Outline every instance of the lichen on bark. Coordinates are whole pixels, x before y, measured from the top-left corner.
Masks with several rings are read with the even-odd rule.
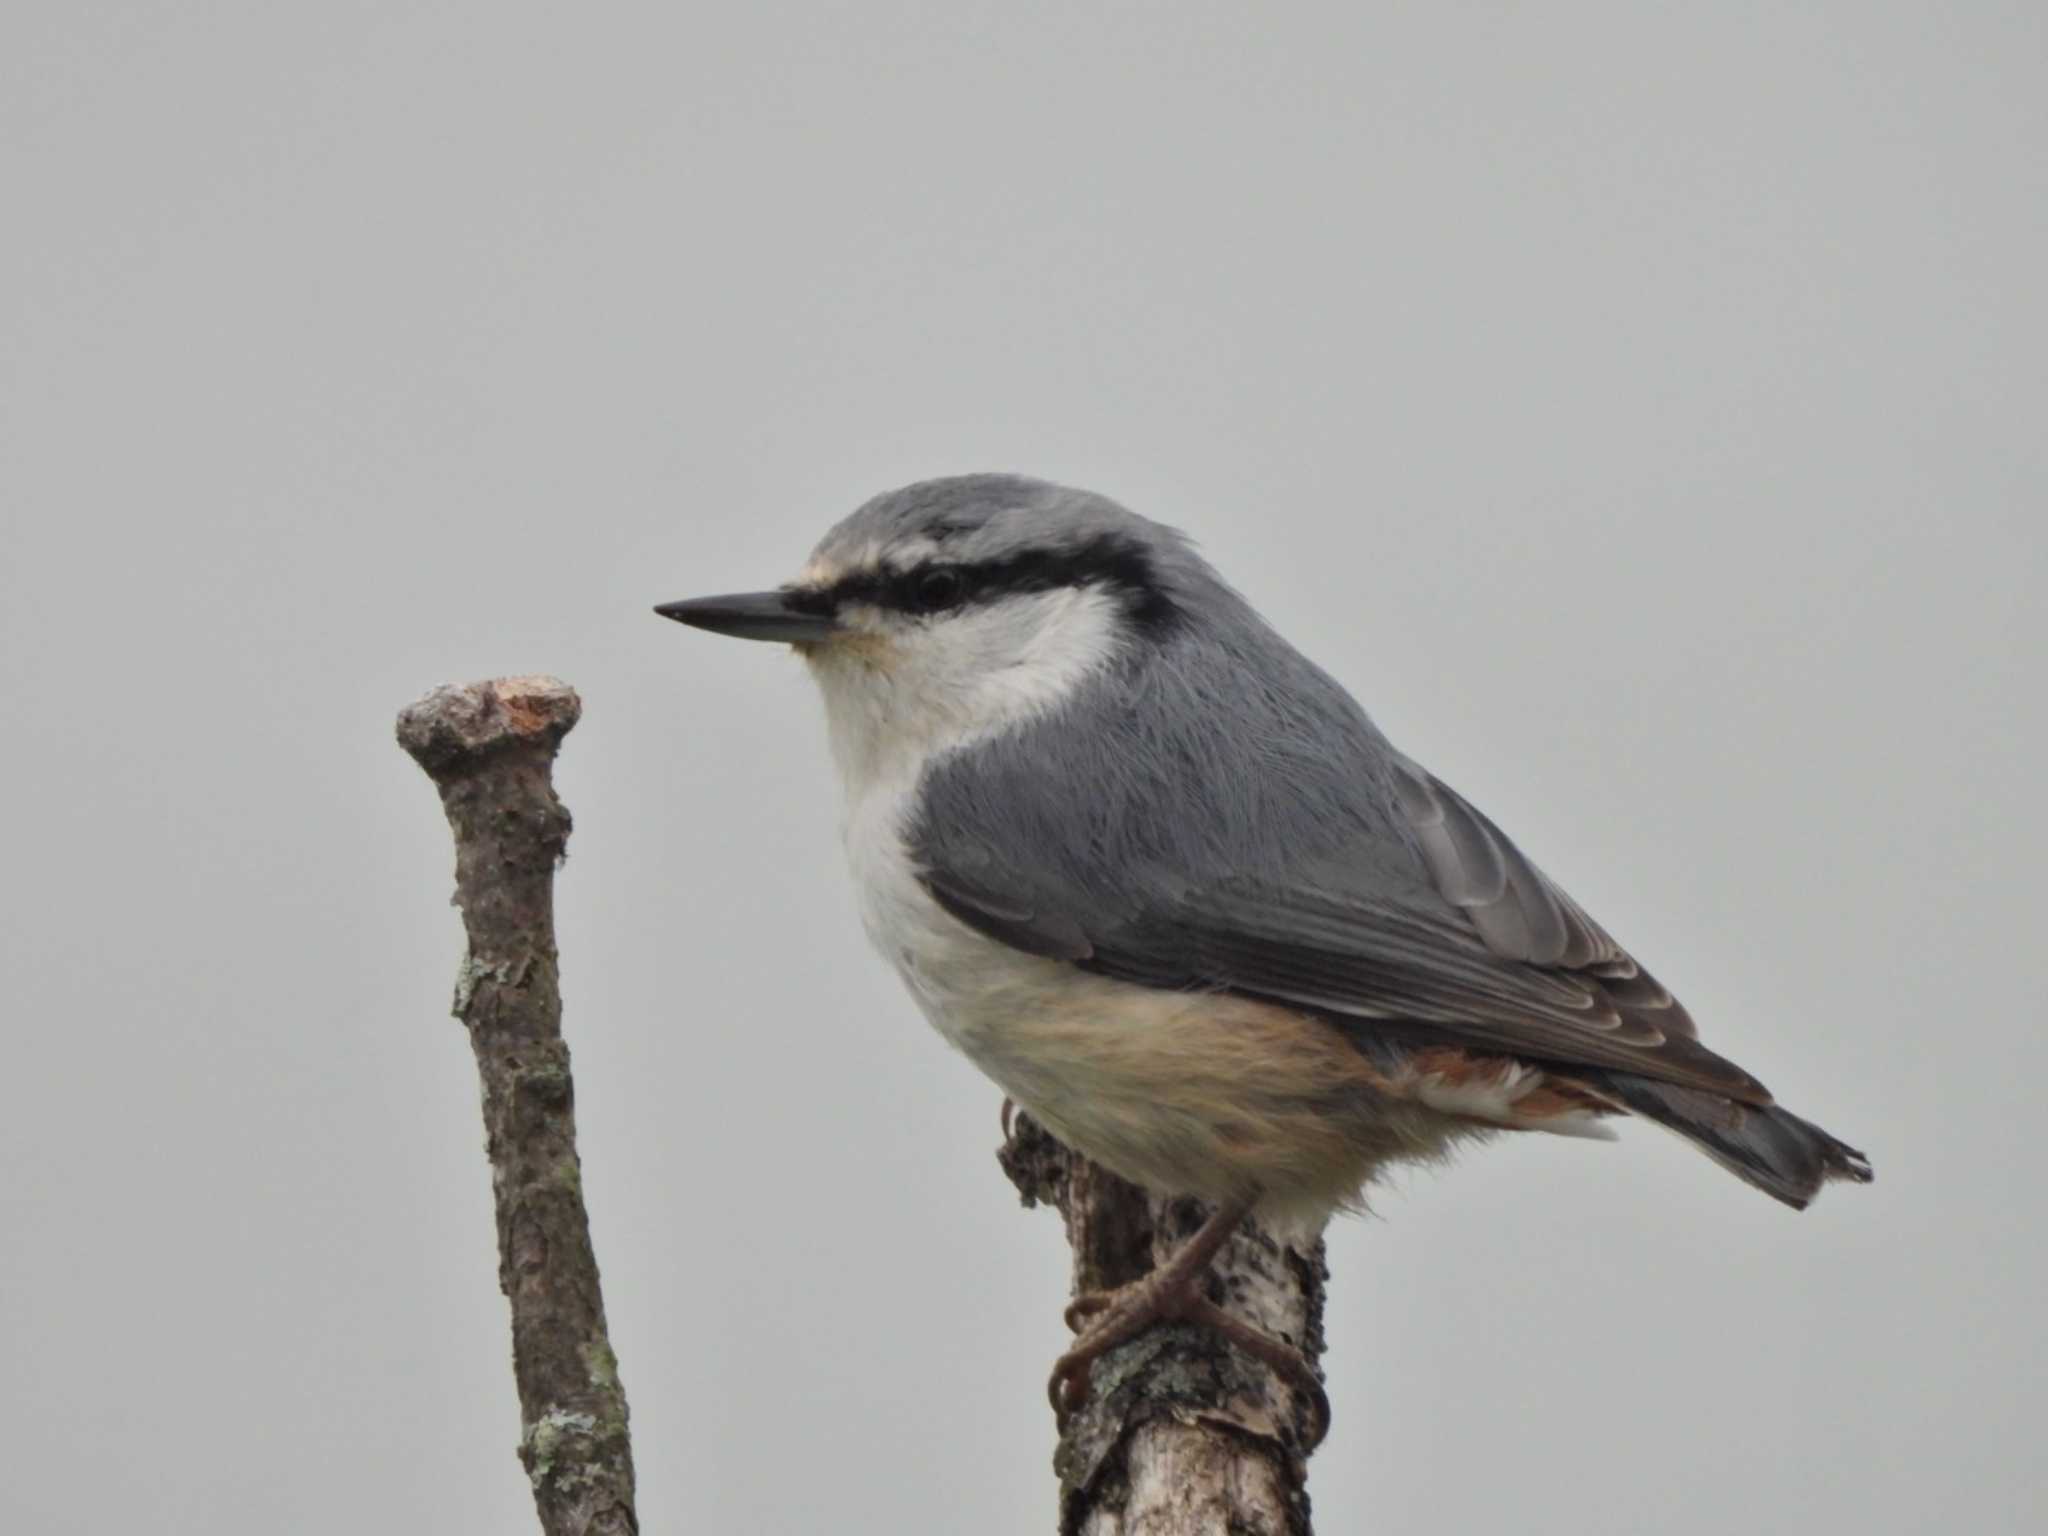
[[[575,1143],[574,1087],[567,1044],[563,1039],[552,899],[553,875],[565,852],[572,821],[550,784],[552,758],[581,712],[575,692],[552,678],[509,678],[434,691],[399,714],[398,740],[434,780],[455,839],[457,900],[469,942],[454,991],[454,1012],[467,1029],[479,1070],[497,1221],[500,1284],[511,1305],[515,1379],[522,1409],[519,1450],[546,1536],[630,1536],[638,1530],[627,1406],[608,1336]]]

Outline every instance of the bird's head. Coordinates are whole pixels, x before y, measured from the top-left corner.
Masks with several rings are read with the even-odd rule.
[[[655,611],[682,623],[726,635],[791,643],[809,665],[823,690],[842,766],[857,777],[884,771],[883,759],[927,757],[1053,707],[1101,667],[1142,647],[1163,645],[1186,622],[1213,578],[1180,534],[1091,493],[1018,476],[981,474],[922,482],[873,498],[831,529],[793,580],[773,591],[670,602]]]

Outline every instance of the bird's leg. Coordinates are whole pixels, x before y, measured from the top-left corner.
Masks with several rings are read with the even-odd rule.
[[[1331,1418],[1327,1398],[1312,1366],[1299,1351],[1235,1317],[1209,1300],[1202,1290],[1212,1260],[1248,1214],[1251,1201],[1221,1206],[1190,1239],[1149,1275],[1114,1290],[1076,1297],[1066,1310],[1067,1325],[1082,1335],[1054,1365],[1048,1389],[1055,1412],[1063,1417],[1086,1401],[1092,1364],[1105,1353],[1162,1322],[1189,1321],[1208,1327],[1294,1384],[1309,1397],[1317,1416],[1310,1447],[1321,1439]],[[1090,1317],[1097,1319],[1082,1332],[1083,1325]]]
[[[1197,1294],[1210,1263],[1249,1212],[1250,1202],[1236,1202],[1219,1207],[1185,1243],[1149,1274],[1113,1290],[1083,1294],[1070,1303],[1064,1314],[1067,1327],[1084,1336],[1060,1363],[1071,1361],[1115,1320],[1149,1306],[1149,1314],[1114,1341],[1098,1345],[1087,1353],[1089,1361],[1166,1316],[1164,1308],[1180,1306],[1188,1296]],[[1083,1333],[1084,1320],[1103,1312],[1112,1314]]]

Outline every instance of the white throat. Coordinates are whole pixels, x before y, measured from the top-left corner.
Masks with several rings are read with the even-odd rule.
[[[817,647],[807,656],[824,698],[830,743],[851,818],[877,794],[892,800],[908,793],[931,760],[1035,718],[1070,696],[1088,676],[1112,657],[1121,641],[1122,614],[1114,597],[1092,588],[1062,588],[1006,598],[923,626],[871,631]]]

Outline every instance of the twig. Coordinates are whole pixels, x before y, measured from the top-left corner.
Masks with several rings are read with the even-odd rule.
[[[550,677],[519,677],[438,689],[399,713],[397,739],[435,781],[454,835],[457,895],[469,948],[458,976],[453,1011],[466,1025],[478,1064],[495,1199],[501,1286],[511,1303],[514,1365],[524,1424],[519,1450],[546,1536],[627,1536],[638,1531],[626,1401],[608,1336],[576,1154],[570,1057],[563,1039],[552,905],[553,874],[565,851],[572,821],[550,785],[551,761],[582,707],[572,688]]]
[[[1304,1447],[1314,1410],[1301,1393],[1203,1328],[1176,1326],[1155,1329],[1097,1361],[1089,1402],[1063,1426],[1054,1464],[1061,1481],[1061,1536],[1311,1536]],[[999,1159],[1027,1206],[1042,1202],[1058,1207],[1072,1248],[1075,1293],[1102,1290],[1142,1276],[1198,1228],[1206,1212],[1196,1202],[1155,1198],[1075,1155],[1021,1113]],[[1322,1244],[1298,1254],[1248,1223],[1215,1260],[1210,1296],[1247,1322],[1298,1343],[1313,1364],[1321,1357],[1325,1269]]]

